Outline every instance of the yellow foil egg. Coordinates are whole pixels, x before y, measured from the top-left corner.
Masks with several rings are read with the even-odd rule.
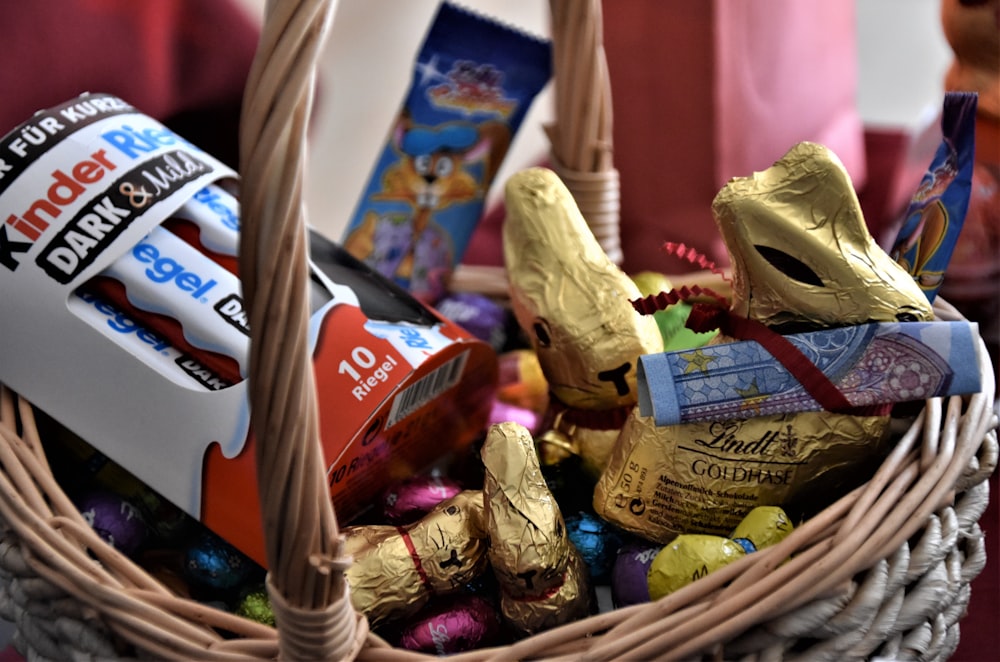
[[[657,600],[744,556],[746,552],[742,546],[729,539],[718,536],[698,534],[687,534],[679,536],[661,550],[654,559],[649,569],[647,577],[650,599]]]

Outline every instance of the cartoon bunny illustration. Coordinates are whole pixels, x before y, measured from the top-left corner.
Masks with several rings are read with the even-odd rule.
[[[371,198],[374,203],[400,203],[404,211],[367,210],[362,223],[349,234],[344,243],[344,248],[420,298],[430,298],[443,291],[443,281],[453,267],[454,253],[453,240],[447,231],[435,221],[435,215],[449,207],[482,199],[510,141],[507,125],[493,121],[479,123],[452,121],[431,127],[416,125],[404,111],[394,129],[391,144],[399,159],[386,168],[381,178],[381,188]],[[469,170],[479,163],[485,172],[475,177]]]

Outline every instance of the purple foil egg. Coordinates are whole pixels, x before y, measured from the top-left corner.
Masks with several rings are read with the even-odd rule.
[[[451,598],[444,598],[421,611],[401,629],[399,647],[409,650],[440,655],[447,655],[492,645],[500,632],[500,621],[497,611],[491,603],[479,596],[465,595]]]
[[[135,553],[146,540],[148,528],[138,509],[129,501],[116,493],[105,490],[96,490],[87,493],[77,500],[77,506],[82,516],[101,538],[124,554],[129,556]]]
[[[622,546],[619,550],[614,563],[611,574],[611,588],[613,607],[618,608],[650,601],[647,579],[648,572],[653,560],[663,545],[645,542],[631,542]]]
[[[387,522],[396,525],[402,525],[415,522],[432,510],[435,506],[459,493],[462,489],[459,483],[438,474],[429,474],[407,479],[386,490],[382,499],[383,515]]]
[[[438,301],[435,307],[442,315],[457,324],[477,338],[489,344],[498,352],[505,344],[507,339],[506,328],[506,311],[502,305],[484,295],[470,292],[452,293]]]

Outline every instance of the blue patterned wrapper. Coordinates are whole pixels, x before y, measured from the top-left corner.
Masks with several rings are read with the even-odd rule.
[[[944,279],[946,270],[964,222],[970,199],[974,161],[977,94],[969,92],[948,92],[945,96],[941,125],[942,141],[906,211],[902,225],[889,255],[909,272],[932,303]]]
[[[980,386],[978,327],[975,323],[960,322],[919,322],[863,324],[790,335],[783,337],[809,362],[817,368],[844,397],[850,406],[861,407],[979,392]],[[748,418],[764,415],[824,410],[823,406],[784,364],[756,341],[740,341],[692,349],[640,356],[637,382],[640,414],[654,417],[657,426],[698,421]]]
[[[443,295],[450,275],[462,256],[482,213],[486,193],[532,101],[552,75],[550,43],[450,4],[442,2],[416,58],[410,88],[345,233],[342,244],[351,253],[425,302],[434,303]]]

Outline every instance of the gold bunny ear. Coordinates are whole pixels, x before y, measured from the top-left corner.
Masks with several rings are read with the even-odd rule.
[[[529,168],[513,175],[505,185],[506,215],[503,228],[504,254],[510,286],[512,307],[521,327],[531,339],[551,392],[564,403],[577,408],[598,409],[634,404],[637,398],[635,380],[638,355],[662,351],[662,341],[654,317],[637,314],[630,302],[641,295],[635,283],[609,259],[587,225],[568,189],[553,171],[542,168]]]
[[[826,147],[805,141],[795,146],[770,168],[749,177],[732,179],[718,194],[713,203],[713,213],[731,258],[733,273],[733,312],[775,326],[822,326],[863,323],[870,321],[928,320],[934,317],[928,300],[910,276],[878,246],[868,231],[850,177],[837,157]]]

